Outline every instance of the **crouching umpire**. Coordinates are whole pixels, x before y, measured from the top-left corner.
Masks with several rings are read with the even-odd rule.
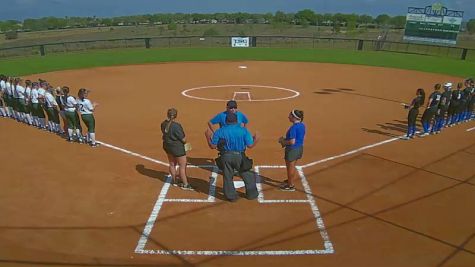
[[[243,180],[245,184],[246,194],[247,199],[251,200],[257,198],[258,194],[256,183],[256,178],[249,168],[246,170],[242,168],[243,164],[243,160],[247,159],[244,153],[247,148],[251,148],[255,146],[259,139],[257,135],[251,136],[251,133],[245,128],[238,124],[236,113],[227,112],[226,117],[226,125],[212,133],[209,128],[205,133],[208,144],[211,149],[219,148],[220,154],[219,161],[221,161],[218,165],[223,172],[223,189],[226,199],[232,202],[237,201],[237,193],[233,181],[234,174],[237,172]]]

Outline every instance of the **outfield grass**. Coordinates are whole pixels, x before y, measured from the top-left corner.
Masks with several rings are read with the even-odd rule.
[[[258,48],[169,48],[165,49],[132,49],[97,51],[82,53],[54,54],[41,57],[31,57],[2,60],[0,67],[0,73],[17,76],[67,69],[75,69],[105,66],[137,64],[159,62],[199,61],[244,60],[321,62],[331,63],[365,65],[387,67],[422,71],[427,72],[447,74],[462,77],[475,76],[475,62],[438,57],[396,53],[339,50],[329,49],[294,49]]]

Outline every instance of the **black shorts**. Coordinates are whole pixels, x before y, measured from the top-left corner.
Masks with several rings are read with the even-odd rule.
[[[437,106],[433,107],[431,107],[425,110],[422,116],[421,120],[424,122],[430,122],[435,114],[437,109]]]
[[[180,142],[181,143],[176,142],[178,143],[163,143],[163,148],[167,154],[171,154],[172,156],[177,157],[185,156],[186,154],[184,146],[184,144]]]
[[[284,159],[289,162],[291,162],[302,158],[303,154],[303,146],[299,146],[301,147],[292,148],[288,147],[285,148],[285,152]]]

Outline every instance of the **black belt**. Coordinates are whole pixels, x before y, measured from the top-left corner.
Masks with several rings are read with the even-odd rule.
[[[224,151],[223,154],[231,154],[240,155],[244,152],[236,151]]]

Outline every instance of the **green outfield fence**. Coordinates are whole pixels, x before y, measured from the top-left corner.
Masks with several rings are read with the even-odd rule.
[[[342,49],[366,51],[383,51],[438,56],[462,60],[475,61],[475,49],[424,44],[420,44],[400,42],[342,38],[326,38],[275,36],[252,36],[252,46],[258,47],[279,48],[291,48]],[[187,36],[183,37],[163,37],[129,38],[63,42],[32,45],[27,46],[9,47],[0,48],[0,58],[18,57],[39,55],[44,56],[54,53],[63,53],[104,49],[131,48],[170,48],[191,47],[196,48],[229,47],[231,43],[231,36]]]

